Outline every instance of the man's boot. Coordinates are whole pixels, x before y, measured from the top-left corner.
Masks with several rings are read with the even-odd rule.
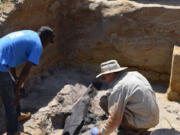
[[[16,135],[31,135],[20,131],[15,134]]]
[[[32,135],[24,132],[19,131],[15,133],[5,133],[2,135]]]
[[[19,122],[27,120],[31,117],[31,113],[29,112],[27,113],[21,113],[20,117],[19,115],[18,118],[18,122]]]

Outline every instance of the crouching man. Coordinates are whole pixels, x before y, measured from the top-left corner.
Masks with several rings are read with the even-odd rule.
[[[116,60],[111,60],[101,64],[100,69],[101,67],[101,73],[95,77],[102,77],[105,82],[111,84],[109,85],[113,88],[109,96],[104,96],[101,98],[100,105],[103,110],[110,115],[105,123],[105,124],[99,132],[99,135],[109,135],[114,129],[119,128],[120,135],[143,135],[148,133],[149,132],[145,132],[150,128],[153,127],[158,124],[159,120],[159,109],[156,100],[155,94],[151,86],[147,80],[144,76],[137,72],[122,72],[128,67],[120,67],[120,66]]]

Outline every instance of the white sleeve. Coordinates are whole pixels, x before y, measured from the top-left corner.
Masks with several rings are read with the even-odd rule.
[[[113,89],[113,91],[110,96],[108,100],[109,117],[102,129],[101,131],[102,135],[108,135],[114,131],[112,130],[114,130],[121,124],[124,113],[125,107],[127,103],[127,90],[122,86],[118,86],[118,83]]]

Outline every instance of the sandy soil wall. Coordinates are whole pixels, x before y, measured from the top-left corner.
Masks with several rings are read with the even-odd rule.
[[[32,75],[37,74],[53,66],[62,65],[73,66],[80,65],[90,65],[97,66],[100,62],[111,59],[117,59],[122,66],[128,66],[134,68],[136,68],[141,71],[150,71],[149,75],[147,76],[153,80],[162,80],[168,81],[170,72],[172,55],[174,44],[180,44],[180,24],[176,18],[180,18],[180,13],[179,2],[175,6],[170,3],[165,4],[167,5],[147,3],[137,3],[133,1],[125,1],[115,0],[117,1],[95,0],[61,0],[63,1],[55,0],[26,0],[21,2],[11,14],[1,27],[1,35],[4,35],[12,31],[23,29],[30,29],[37,30],[42,25],[50,25],[55,31],[56,35],[55,44],[47,48],[41,58],[39,66],[34,68]]]

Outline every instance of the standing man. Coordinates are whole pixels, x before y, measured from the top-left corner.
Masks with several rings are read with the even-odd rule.
[[[26,135],[26,134],[18,131],[18,116],[20,113],[18,107],[19,109],[19,90],[21,86],[24,82],[28,75],[32,66],[37,66],[39,62],[39,59],[42,53],[44,48],[51,42],[53,42],[54,37],[54,33],[52,29],[46,26],[42,26],[37,32],[31,30],[27,30],[17,31],[9,34],[1,38],[0,39],[0,95],[2,99],[5,109],[7,124],[7,135]],[[25,63],[25,65],[21,72],[19,77],[16,76],[16,72],[15,68],[20,65]],[[15,87],[14,85],[11,77],[8,71],[10,69],[11,73],[15,79],[16,81]]]
[[[109,96],[104,96],[101,98],[100,105],[105,112],[109,114],[109,116],[103,127],[99,132],[99,135],[108,135],[114,130],[119,127],[120,135],[141,135],[148,132],[146,132],[149,128],[153,127],[158,124],[159,120],[159,109],[156,100],[155,94],[151,86],[147,80],[144,76],[137,72],[121,72],[127,68],[125,67],[120,67],[120,66],[116,60],[111,60],[105,62],[101,64],[101,73],[95,77],[98,77],[102,76],[104,81],[107,83],[109,83],[112,88],[112,90]]]

